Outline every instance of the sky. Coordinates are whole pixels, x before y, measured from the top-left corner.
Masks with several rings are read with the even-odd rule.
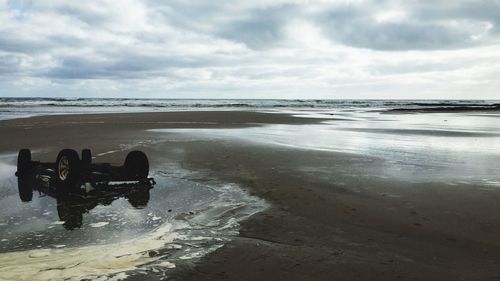
[[[394,1],[254,0],[250,1],[176,0],[165,1],[155,0],[38,1],[0,0],[0,97],[38,96],[47,97],[207,98],[222,98],[355,99],[360,98],[383,99],[500,99],[500,0],[468,1]]]

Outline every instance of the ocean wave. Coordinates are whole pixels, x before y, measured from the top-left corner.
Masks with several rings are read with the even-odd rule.
[[[314,109],[361,108],[387,109],[394,110],[409,110],[440,107],[463,107],[484,108],[489,109],[498,105],[500,101],[466,100],[349,100],[317,99],[313,100],[303,99],[284,100],[274,99],[259,100],[241,99],[141,99],[119,98],[18,98],[6,97],[8,98],[0,98],[0,110],[33,109],[68,108],[115,108],[119,107],[132,108],[174,108],[172,109],[187,108],[199,109],[208,108],[232,108],[267,109],[278,108],[305,109],[309,108]]]
[[[426,105],[418,107],[410,108],[397,108],[389,109],[385,112],[453,112],[474,111],[500,111],[500,104],[489,104],[489,105],[471,104],[460,105],[455,104],[438,104],[434,105]]]

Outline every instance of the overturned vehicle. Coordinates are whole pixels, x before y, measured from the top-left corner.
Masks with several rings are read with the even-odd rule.
[[[55,162],[47,162],[33,161],[30,149],[21,149],[18,154],[16,175],[18,179],[19,198],[24,202],[32,201],[34,190],[57,199],[57,209],[60,220],[64,222],[64,228],[71,229],[81,227],[84,213],[99,205],[108,205],[118,198],[126,198],[134,208],[144,208],[149,201],[149,192],[155,183],[154,179],[148,177],[149,171],[149,162],[147,156],[141,151],[133,151],[128,154],[122,166],[115,166],[108,163],[93,163],[90,149],[81,150],[81,158],[75,150],[65,149],[59,152]]]

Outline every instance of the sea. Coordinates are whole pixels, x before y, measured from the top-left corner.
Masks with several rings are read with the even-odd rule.
[[[0,120],[20,118],[42,115],[65,114],[106,113],[127,112],[156,112],[179,111],[233,110],[256,111],[320,111],[325,112],[339,110],[379,110],[402,109],[447,108],[453,107],[470,108],[499,108],[500,100],[362,100],[340,99],[322,99],[318,100],[298,99],[289,100],[283,99],[146,99],[124,98],[26,98],[0,97]]]

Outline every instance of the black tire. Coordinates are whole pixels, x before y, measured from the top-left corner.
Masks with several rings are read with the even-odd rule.
[[[57,191],[61,194],[65,194],[69,191],[75,188],[75,186],[80,178],[81,170],[81,163],[78,154],[75,150],[69,149],[64,149],[58,154],[56,162],[56,173]]]
[[[149,172],[149,162],[147,157],[144,152],[140,151],[133,151],[128,154],[124,163],[123,169],[124,171],[124,175],[127,180],[146,180],[148,176]]]
[[[20,176],[22,177],[27,175],[32,172],[32,164],[31,151],[28,149],[21,149],[18,154],[17,163],[17,171],[16,175]]]
[[[86,169],[90,166],[92,161],[92,157],[90,149],[83,149],[81,153],[81,164],[82,168]]]
[[[150,197],[150,195],[149,190],[141,190],[133,192],[126,196],[129,202],[134,208],[138,209],[142,209],[146,207],[149,201]]]
[[[35,181],[34,177],[27,175],[24,176],[19,176],[18,179],[18,186],[19,196],[22,202],[28,202],[32,201],[33,193],[33,187],[35,183]]]

